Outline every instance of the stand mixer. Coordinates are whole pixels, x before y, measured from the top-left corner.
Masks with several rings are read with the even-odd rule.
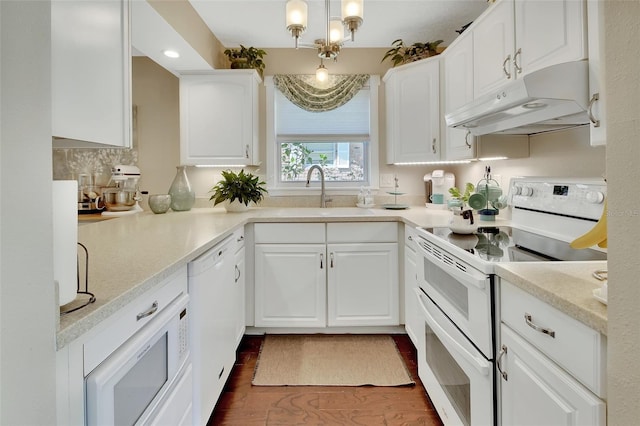
[[[102,189],[102,198],[107,211],[102,211],[102,215],[109,216],[117,216],[121,215],[134,214],[144,210],[140,207],[139,202],[142,198],[138,185],[140,177],[140,170],[138,167],[129,165],[116,165],[111,168],[112,174],[108,186]]]

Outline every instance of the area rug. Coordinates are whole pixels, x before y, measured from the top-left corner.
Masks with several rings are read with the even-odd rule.
[[[391,336],[377,335],[267,335],[263,342],[257,362],[252,384],[262,386],[304,386],[308,385],[327,386],[397,386],[414,384]]]

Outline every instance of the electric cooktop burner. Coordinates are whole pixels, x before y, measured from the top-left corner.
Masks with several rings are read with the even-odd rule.
[[[574,250],[566,242],[543,236],[519,229],[505,226],[481,226],[472,234],[455,234],[447,227],[420,228],[424,231],[454,246],[455,249],[460,249],[485,261],[492,262],[550,261],[569,261],[606,260],[606,253],[595,250]]]

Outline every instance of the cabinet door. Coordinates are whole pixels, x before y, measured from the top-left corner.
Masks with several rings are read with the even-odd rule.
[[[498,362],[507,378],[501,378],[501,395],[502,425],[585,425],[600,426],[606,424],[606,410],[605,403],[593,394],[531,345],[520,337],[507,326],[503,324],[501,328],[502,345],[507,348],[506,352]]]
[[[130,77],[129,0],[99,0],[95,1],[77,0],[66,1],[55,0],[51,3],[52,93],[52,135],[56,138],[69,139],[122,147],[131,147],[131,125],[132,119]]]
[[[415,250],[411,245],[405,244],[404,272],[404,297],[405,319],[405,330],[416,348],[419,346],[418,331],[421,325],[420,314],[416,302],[416,295],[415,290],[418,286],[417,277],[417,255]]]
[[[258,121],[257,98],[258,77],[255,71],[228,70],[202,75],[182,75],[180,82],[180,92],[181,138],[180,142],[181,164],[194,165],[245,165],[252,164],[259,159],[254,158],[254,146],[257,146],[257,125]]]
[[[385,84],[391,87],[386,90],[387,122],[387,163],[407,163],[440,160],[440,153],[439,58],[424,60],[395,69]]]
[[[516,44],[514,54],[514,63],[516,75],[524,75],[551,65],[572,61],[585,59],[587,55],[586,26],[586,3],[581,0],[551,0],[547,1],[531,0],[515,0],[515,31]]]
[[[460,36],[456,41],[455,45],[448,48],[443,59],[444,101],[445,114],[453,111],[472,101],[474,96],[473,87],[473,36],[470,32]],[[470,159],[475,157],[475,139],[468,130],[445,127],[445,154],[446,160],[453,160]]]
[[[589,88],[591,121],[590,126],[590,141],[592,146],[597,146],[606,145],[607,137],[606,107],[605,76],[606,64],[604,60],[604,25],[603,18],[605,2],[597,0],[587,0],[588,14],[588,33],[589,67]]]
[[[234,288],[234,303],[236,320],[235,321],[235,347],[237,348],[244,334],[245,330],[245,285],[246,281],[245,276],[245,248],[243,247],[235,253]]]
[[[485,15],[477,20],[473,28],[474,97],[477,97],[490,91],[515,78],[512,66],[514,47],[514,9],[513,0],[501,0],[492,5]]]
[[[363,243],[361,244],[328,244],[328,275],[327,288],[328,306],[328,326],[350,326],[399,325],[398,251],[396,243]]]
[[[260,327],[278,326],[285,327],[289,326],[298,327],[324,327],[326,323],[326,269],[325,244],[255,244],[255,326]]]

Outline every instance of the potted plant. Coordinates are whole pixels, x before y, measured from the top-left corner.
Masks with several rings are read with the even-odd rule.
[[[402,39],[398,39],[392,42],[393,47],[386,52],[381,62],[382,62],[388,58],[393,62],[393,67],[418,60],[437,55],[438,54],[437,49],[438,45],[444,41],[442,40],[438,40],[424,43],[418,42],[411,45],[407,46]]]
[[[264,194],[268,192],[264,187],[265,183],[255,176],[250,173],[246,173],[242,169],[238,174],[230,170],[226,170],[221,172],[223,179],[218,182],[211,190],[214,194],[209,199],[214,201],[214,206],[220,203],[226,202],[225,207],[226,211],[246,211],[250,202],[258,203],[264,198]]]
[[[262,78],[265,64],[262,58],[266,53],[264,50],[253,47],[246,47],[240,44],[240,48],[227,49],[223,52],[231,62],[231,69],[256,69]]]

